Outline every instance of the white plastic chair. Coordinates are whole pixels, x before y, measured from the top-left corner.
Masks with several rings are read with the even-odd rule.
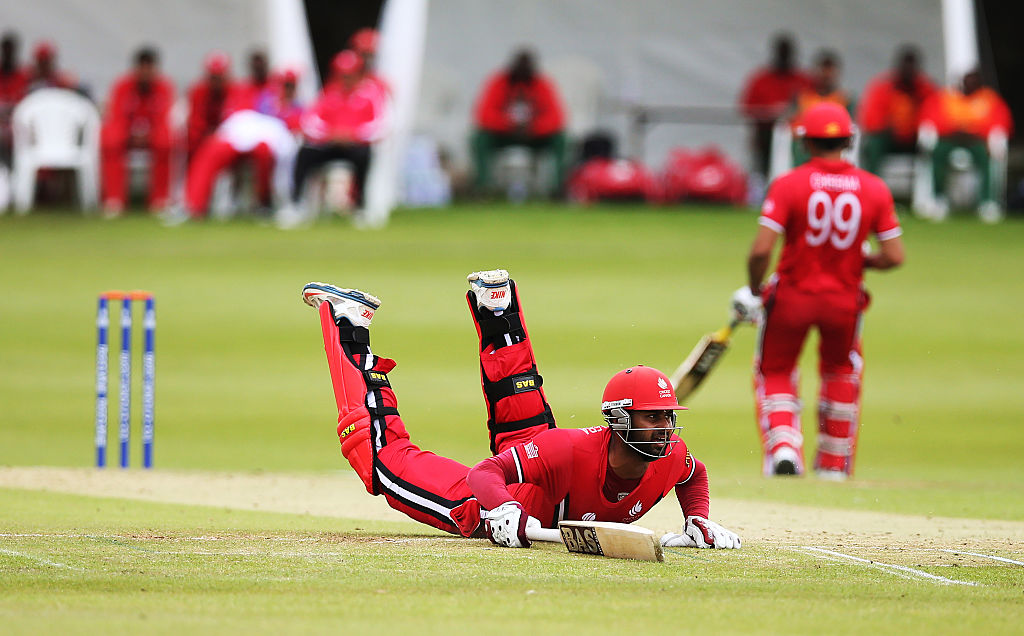
[[[96,208],[98,201],[98,179],[100,118],[96,107],[86,98],[70,90],[48,88],[38,90],[30,94],[17,105],[12,114],[13,138],[13,185],[15,209],[20,214],[26,214],[33,205],[38,170],[42,168],[70,169],[76,171],[80,205],[84,209]]]

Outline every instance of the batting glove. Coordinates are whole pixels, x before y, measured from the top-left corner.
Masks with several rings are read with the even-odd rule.
[[[744,322],[752,324],[758,324],[762,318],[763,310],[762,299],[758,296],[754,295],[749,286],[744,286],[736,291],[733,295],[731,301],[731,314],[733,318],[739,322]]]
[[[527,527],[541,527],[539,520],[529,516],[521,504],[516,501],[509,501],[489,511],[484,521],[486,534],[494,544],[505,547],[528,548],[531,544],[526,532]]]
[[[669,533],[661,537],[661,545],[667,547],[691,547],[702,548],[735,549],[741,548],[741,540],[737,534],[706,518],[697,516],[690,516],[685,519],[682,534]]]

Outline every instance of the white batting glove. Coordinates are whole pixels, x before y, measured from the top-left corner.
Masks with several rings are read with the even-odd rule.
[[[666,547],[687,547],[729,549],[741,549],[741,540],[737,534],[725,528],[719,524],[700,516],[690,516],[685,519],[682,534],[668,533],[661,538],[661,544]]]
[[[731,301],[731,317],[742,323],[758,324],[761,320],[763,312],[763,307],[761,298],[753,294],[749,286],[744,286],[737,290],[733,295]]]
[[[516,501],[509,501],[487,512],[485,520],[485,531],[492,542],[502,547],[528,548],[532,544],[526,533],[526,527],[541,527],[540,521],[527,515],[522,505]]]

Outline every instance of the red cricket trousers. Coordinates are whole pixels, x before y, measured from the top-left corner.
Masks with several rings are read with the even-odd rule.
[[[257,200],[264,205],[269,204],[271,199],[271,182],[275,159],[273,152],[267,144],[261,143],[248,152],[240,152],[225,140],[213,135],[206,138],[199,146],[190,163],[186,182],[185,205],[190,214],[195,217],[202,217],[207,213],[213,189],[217,179],[222,171],[244,157],[252,157]]]
[[[105,206],[123,208],[127,200],[127,156],[130,151],[138,148],[129,147],[127,135],[124,131],[105,126],[101,132],[101,159],[102,199]],[[166,205],[169,196],[170,174],[171,137],[169,131],[154,129],[149,137],[149,145],[141,148],[147,150],[150,156],[149,207],[154,210],[162,208]]]
[[[801,456],[799,472],[804,471],[800,414],[798,360],[805,340],[812,327],[819,331],[819,371],[821,382],[818,406],[818,447],[814,468],[821,470],[835,470],[852,474],[859,424],[859,408],[863,363],[860,337],[862,314],[868,303],[868,294],[862,291],[856,295],[840,293],[811,294],[784,284],[771,284],[764,293],[765,317],[759,332],[759,340],[754,362],[754,384],[758,426],[764,453],[763,469],[766,475],[771,473],[771,456],[780,446],[789,445]]]

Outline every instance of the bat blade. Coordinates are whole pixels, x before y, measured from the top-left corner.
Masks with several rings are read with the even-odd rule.
[[[670,378],[676,393],[677,399],[681,401],[693,393],[710,373],[728,348],[730,337],[737,323],[733,322],[716,331],[703,336],[688,356],[676,370]]]
[[[664,556],[660,542],[653,531],[642,527],[619,523],[592,521],[560,521],[558,530],[538,528],[526,530],[530,540],[559,542],[563,543],[569,552],[614,558],[664,562]]]

